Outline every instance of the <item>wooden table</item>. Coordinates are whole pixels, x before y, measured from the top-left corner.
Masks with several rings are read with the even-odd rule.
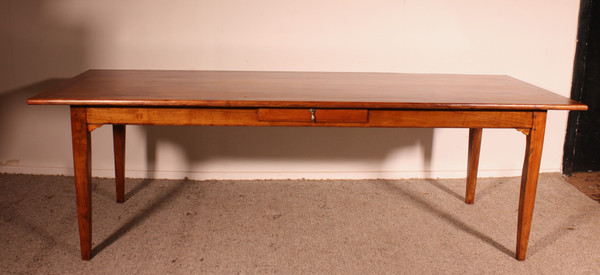
[[[47,104],[70,105],[71,115],[73,153],[81,253],[83,260],[90,260],[92,247],[91,182],[91,131],[107,123],[113,125],[117,202],[124,202],[125,125],[278,126],[327,127],[438,127],[469,128],[469,140],[465,203],[473,204],[482,132],[482,128],[514,128],[526,135],[526,148],[519,200],[516,259],[525,260],[531,223],[543,144],[547,110],[587,110],[585,105],[507,76],[419,74],[365,73],[189,71],[93,70],[89,70],[65,82],[60,86],[30,98],[28,104]]]

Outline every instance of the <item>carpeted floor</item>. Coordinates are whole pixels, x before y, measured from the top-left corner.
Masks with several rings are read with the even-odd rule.
[[[73,274],[168,274],[295,273],[328,274],[418,273],[423,274],[489,273],[512,274],[600,274],[600,205],[565,182],[560,174],[541,174],[527,260],[519,263],[514,257],[519,178],[495,178],[479,179],[475,205],[463,204],[464,180],[254,181],[209,181],[128,179],[125,204],[114,203],[114,185],[112,179],[93,179],[93,259],[88,262],[80,261],[73,178],[58,176],[0,175],[0,273]]]

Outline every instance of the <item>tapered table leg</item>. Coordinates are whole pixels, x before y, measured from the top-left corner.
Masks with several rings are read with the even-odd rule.
[[[126,130],[125,125],[113,125],[113,139],[114,151],[115,171],[116,193],[116,199],[118,203],[124,202],[124,192],[125,170],[125,140]]]
[[[86,108],[82,107],[71,107],[72,142],[73,148],[74,172],[75,177],[76,193],[77,210],[79,229],[81,255],[83,260],[89,260],[91,257],[92,233],[92,214],[91,185],[91,134],[87,127]]]
[[[522,175],[519,202],[517,233],[516,258],[519,260],[525,260],[531,224],[536,192],[542,152],[544,138],[546,119],[546,111],[542,112],[534,112],[533,119],[533,127],[527,136],[525,157]]]
[[[476,187],[477,176],[482,135],[482,128],[470,128],[469,133],[468,164],[467,171],[465,201],[468,204],[474,204],[474,199]]]

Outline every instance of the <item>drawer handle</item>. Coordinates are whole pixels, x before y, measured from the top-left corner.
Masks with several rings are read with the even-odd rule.
[[[309,108],[309,111],[311,115],[311,120],[312,122],[316,122],[316,117],[315,112],[316,114],[316,109],[311,108],[310,110]]]

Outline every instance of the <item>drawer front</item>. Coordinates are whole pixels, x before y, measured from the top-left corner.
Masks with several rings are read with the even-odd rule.
[[[351,123],[364,123],[368,122],[368,110],[360,109],[317,109],[315,113],[316,118],[316,122],[328,122]]]
[[[364,123],[368,122],[368,110],[364,109],[274,109],[266,108],[264,109],[258,109],[258,120],[268,122],[313,122],[317,123],[322,122],[349,123]]]

